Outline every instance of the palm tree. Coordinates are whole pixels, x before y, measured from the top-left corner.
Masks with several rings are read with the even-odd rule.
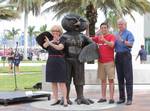
[[[28,29],[28,34],[30,38],[31,46],[32,48],[32,43],[33,35],[34,37],[36,35],[36,31],[33,30],[35,30],[35,26],[29,26]]]
[[[45,24],[46,25],[42,25],[40,28],[40,33],[43,32],[47,31],[47,25]]]
[[[91,15],[93,18],[95,22],[97,19],[96,12],[99,8],[105,15],[107,18],[107,14],[111,11],[117,15],[119,17],[121,17],[127,14],[129,14],[133,19],[134,21],[134,18],[132,14],[132,11],[135,11],[141,14],[145,14],[146,12],[150,12],[150,2],[147,0],[60,0],[46,0],[45,4],[46,3],[50,1],[53,2],[55,2],[55,4],[47,8],[44,12],[51,10],[52,11],[56,12],[56,15],[53,17],[61,18],[59,17],[65,14],[63,13],[67,13],[72,12],[80,14],[85,15],[84,11],[82,10],[86,10],[86,16],[88,15]],[[91,11],[89,11],[91,9],[87,7],[90,6],[92,6]],[[93,35],[94,32],[90,32],[90,35]],[[94,22],[95,23],[94,21],[93,24],[91,23],[89,24],[94,26]],[[96,11],[94,12],[95,13],[90,13],[93,12],[92,10]],[[90,18],[89,21],[90,23]],[[87,10],[88,8],[89,10]],[[87,18],[88,20],[88,17]]]
[[[93,4],[91,3],[93,2],[89,2],[89,5],[86,6],[86,18],[88,19],[89,23],[89,30],[88,28],[89,32],[88,32],[90,36],[96,35],[95,34],[95,25],[97,21],[97,11]]]
[[[117,16],[115,12],[114,14],[114,11],[111,11],[107,14],[106,18],[106,22],[111,26],[112,29],[113,27],[113,32],[117,31],[117,21],[119,18],[118,14]]]
[[[18,36],[20,29],[15,29],[13,26],[11,30],[5,30],[5,35],[6,39],[11,40],[13,40],[15,43],[15,38],[17,34]]]
[[[9,39],[15,39],[15,36],[19,34],[20,29],[15,29],[13,26],[11,30],[6,30],[7,36]]]
[[[4,20],[8,20],[15,19],[19,17],[19,15],[15,9],[12,7],[15,7],[15,5],[11,4],[4,4],[5,0],[0,0],[0,19]]]
[[[41,26],[39,30],[40,31],[34,31],[35,38],[37,36],[41,33],[47,31],[47,24],[45,24]]]
[[[17,6],[17,10],[20,12],[24,12],[24,39],[25,37],[24,43],[25,41],[24,46],[24,58],[27,59],[27,51],[28,43],[27,34],[28,20],[28,15],[31,10],[33,12],[31,13],[35,16],[36,16],[40,14],[40,10],[42,5],[44,1],[45,0],[10,0],[10,3],[16,4]]]
[[[40,31],[35,31],[35,36],[37,36],[41,33],[47,31],[48,31],[47,28],[47,24],[42,25],[39,30]]]

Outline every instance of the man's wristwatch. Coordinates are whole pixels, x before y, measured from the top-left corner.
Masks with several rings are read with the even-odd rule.
[[[121,42],[124,43],[126,42],[122,39]]]

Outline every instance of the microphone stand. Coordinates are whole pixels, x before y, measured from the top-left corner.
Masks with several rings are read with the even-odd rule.
[[[15,64],[15,58],[17,51],[18,46],[18,42],[16,42],[16,46],[14,54],[13,62],[14,70],[14,74],[15,86],[15,90],[14,88],[15,91],[18,90],[17,83],[16,71]]]

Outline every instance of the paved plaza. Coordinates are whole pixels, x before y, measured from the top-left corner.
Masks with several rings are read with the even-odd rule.
[[[100,97],[100,87],[97,85],[91,85],[89,89],[86,85],[84,91],[85,97],[92,99],[96,103],[89,105],[78,105],[74,102],[73,105],[68,105],[68,107],[64,108],[64,107],[60,105],[54,106],[50,106],[51,101],[48,101],[47,98],[43,98],[35,101],[22,102],[10,104],[7,106],[0,105],[0,111],[149,111],[150,109],[150,90],[148,85],[146,86],[134,86],[134,95],[133,104],[129,106],[128,106],[124,104],[120,105],[114,104],[108,104],[108,102],[104,103],[97,103],[97,101]],[[72,98],[73,102],[76,96],[75,91],[73,86],[71,89],[71,100]],[[116,84],[115,97],[115,101],[119,100],[118,99],[118,91],[117,86]],[[109,98],[109,94],[107,91],[107,95]],[[143,87],[148,87],[146,88],[146,89]]]
[[[104,103],[97,103],[98,100],[100,99],[101,95],[100,85],[85,85],[84,90],[84,94],[86,98],[89,98],[96,102],[90,105],[77,105],[74,101],[73,105],[69,105],[68,107],[64,108],[64,107],[60,105],[54,106],[50,106],[51,101],[48,101],[47,98],[43,98],[37,99],[34,101],[20,102],[7,105],[9,106],[0,105],[0,111],[150,111],[150,86],[149,77],[150,77],[148,73],[149,73],[149,65],[141,65],[135,64],[134,67],[134,69],[138,69],[137,72],[141,71],[139,77],[135,77],[140,81],[145,81],[145,83],[141,84],[134,84],[134,89],[133,104],[129,106],[124,105],[126,104],[117,105],[116,103],[114,104],[108,104],[108,102]],[[74,87],[72,84],[71,90],[71,94],[70,95],[73,102],[76,96]],[[115,101],[119,100],[118,99],[118,86],[116,83],[115,88]],[[107,90],[107,97],[109,97],[109,90]],[[24,65],[32,65],[33,67],[33,64],[21,64]],[[91,66],[87,69],[93,68]],[[42,64],[35,64],[38,65],[44,65]],[[94,69],[96,69],[95,67]],[[135,76],[137,76],[136,74]],[[144,76],[145,74],[145,78]],[[108,86],[107,88],[109,88]],[[141,79],[142,78],[144,79]]]

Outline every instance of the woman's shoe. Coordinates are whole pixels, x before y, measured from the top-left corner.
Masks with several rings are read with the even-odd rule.
[[[56,101],[56,102],[51,104],[51,106],[58,105],[60,102],[60,100]]]
[[[115,102],[114,99],[110,99],[109,102],[109,104],[113,104]]]
[[[68,107],[68,104],[64,104],[64,107]]]
[[[100,103],[108,101],[107,100],[102,98],[96,102]]]

